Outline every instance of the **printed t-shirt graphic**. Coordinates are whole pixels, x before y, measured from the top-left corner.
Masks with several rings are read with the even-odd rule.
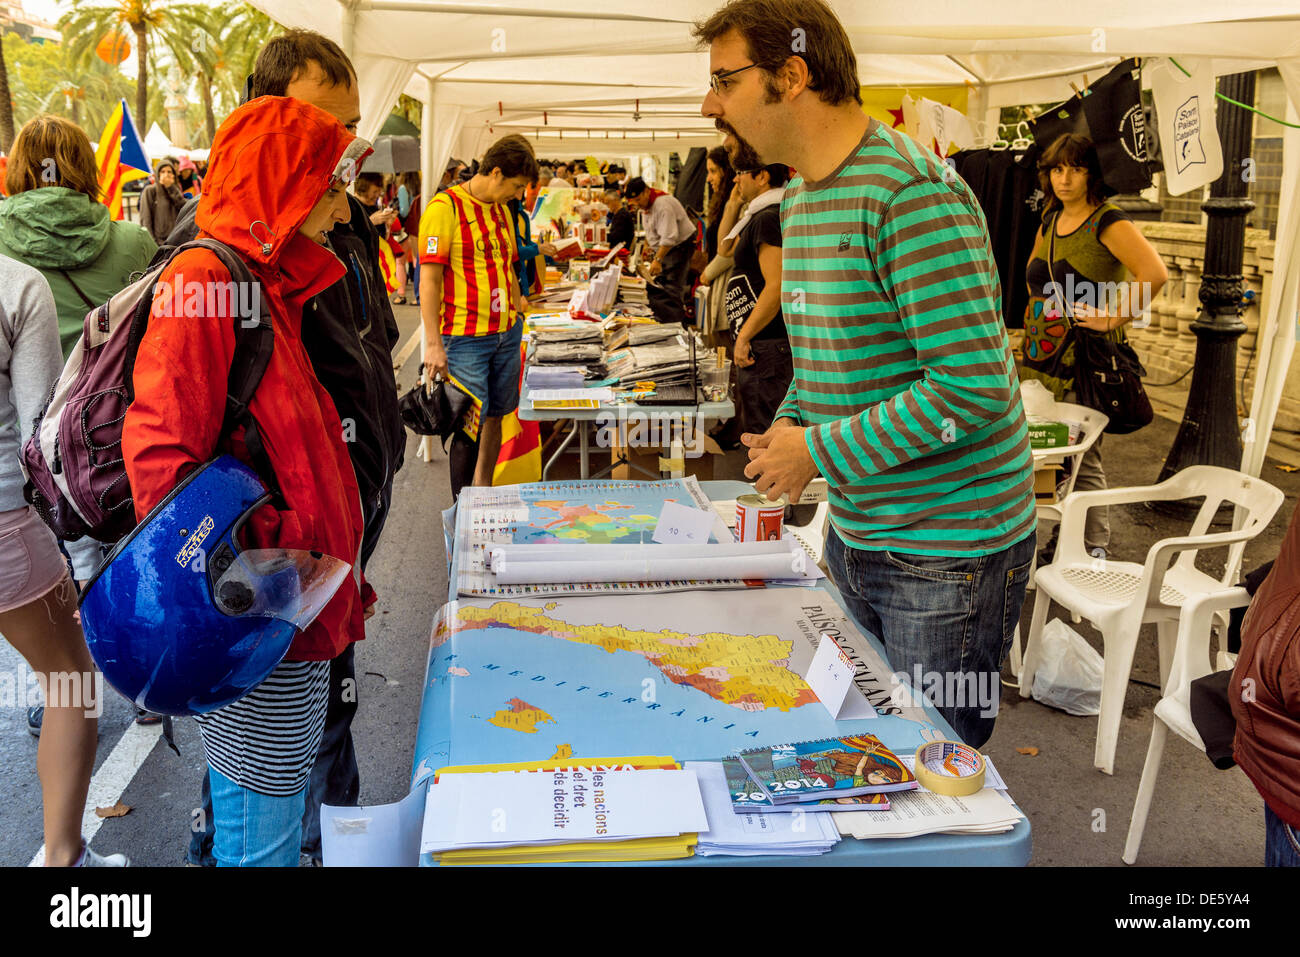
[[[421,218],[418,245],[420,263],[445,265],[443,286],[441,332],[445,335],[478,336],[498,333],[509,328],[513,320],[510,310],[510,269],[518,257],[505,205],[478,202],[462,184],[436,195]]]

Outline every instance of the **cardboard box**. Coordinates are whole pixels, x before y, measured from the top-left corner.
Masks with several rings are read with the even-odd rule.
[[[1033,473],[1035,498],[1036,504],[1054,504],[1058,503],[1057,492],[1057,486],[1060,479],[1061,470],[1059,466],[1049,466],[1035,469]]]

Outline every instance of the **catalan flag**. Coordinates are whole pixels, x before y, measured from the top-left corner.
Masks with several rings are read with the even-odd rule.
[[[152,166],[126,105],[125,100],[120,100],[110,117],[97,147],[96,156],[100,188],[100,199],[109,209],[112,220],[123,219],[122,187],[125,183],[151,175]]]
[[[399,276],[398,260],[402,255],[402,248],[387,237],[381,235],[379,243],[379,262],[387,291],[391,295],[405,288],[405,277],[404,272]]]
[[[502,419],[502,444],[494,472],[493,485],[521,484],[541,481],[541,453],[540,427],[538,422],[521,420],[516,410],[508,413]],[[522,389],[527,343],[526,337],[521,344],[520,385]]]

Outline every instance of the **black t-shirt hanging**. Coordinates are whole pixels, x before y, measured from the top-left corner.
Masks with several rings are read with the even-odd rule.
[[[766,207],[754,215],[738,237],[734,251],[735,263],[727,286],[725,307],[728,324],[734,335],[754,309],[765,285],[759,261],[759,246],[765,244],[780,248],[782,244],[779,203]],[[778,310],[777,315],[753,338],[759,340],[787,337],[782,313]]]
[[[1140,95],[1140,74],[1136,59],[1125,59],[1090,87],[1087,96],[1076,95],[1060,105],[1049,110],[1030,123],[1036,142],[1045,149],[1062,134],[1077,133],[1090,137],[1096,147],[1106,185],[1116,193],[1136,192],[1151,185],[1146,138],[1146,118]]]

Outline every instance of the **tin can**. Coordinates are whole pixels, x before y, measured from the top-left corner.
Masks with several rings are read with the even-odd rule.
[[[736,501],[737,534],[739,541],[773,541],[780,540],[782,536],[785,505],[779,501],[772,501],[759,494],[749,494],[738,497]]]

